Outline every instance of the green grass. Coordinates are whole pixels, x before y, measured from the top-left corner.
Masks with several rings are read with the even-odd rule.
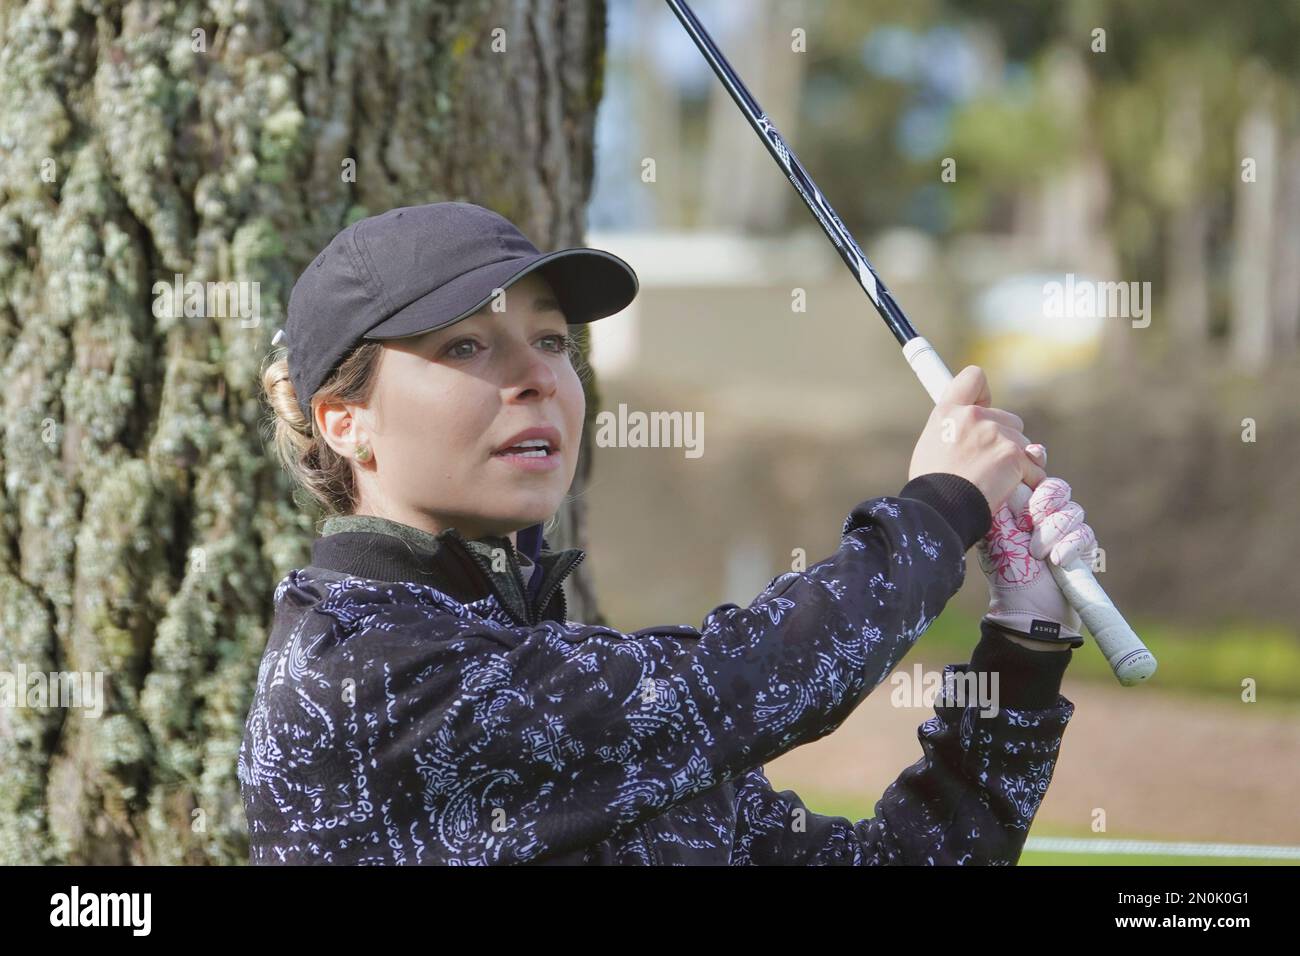
[[[1026,848],[1021,857],[1020,866],[1053,866],[1066,865],[1089,866],[1142,866],[1146,865],[1193,866],[1225,866],[1298,865],[1296,860],[1271,860],[1245,857],[1163,855],[1151,855],[1131,853],[1114,853],[1100,854],[1034,850]],[[1187,840],[1152,834],[1096,834],[1085,828],[1071,830],[1067,828],[1035,826],[1031,828],[1030,838],[1061,838],[1084,839],[1091,838],[1148,840],[1158,842],[1175,842],[1208,843],[1214,840]]]
[[[1208,693],[1219,699],[1241,700],[1243,678],[1255,679],[1257,700],[1261,705],[1277,702],[1300,703],[1300,636],[1281,628],[1237,623],[1215,628],[1193,629],[1135,620],[1134,626],[1158,660],[1158,670],[1149,683],[1167,690]],[[964,661],[979,639],[979,618],[950,608],[944,612],[918,641],[912,653],[925,660]],[[1109,667],[1089,635],[1086,645],[1075,650],[1067,673],[1074,679],[1115,681]]]
[[[1249,858],[1107,854],[1042,852],[1025,850],[1019,862],[1020,866],[1217,866],[1296,865],[1294,861],[1278,860],[1264,860]]]

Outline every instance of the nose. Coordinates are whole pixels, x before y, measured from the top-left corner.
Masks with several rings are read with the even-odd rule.
[[[548,398],[555,394],[558,387],[558,379],[554,370],[544,354],[530,344],[516,342],[513,346],[504,372],[503,389],[509,400],[524,401]]]

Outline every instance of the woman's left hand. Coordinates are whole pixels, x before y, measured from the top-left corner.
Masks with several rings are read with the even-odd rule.
[[[1097,544],[1093,531],[1084,521],[1084,509],[1070,498],[1071,488],[1064,480],[1050,476],[1036,486],[1024,510],[1016,515],[1007,504],[994,515],[990,531],[977,545],[977,557],[989,583],[990,601],[987,619],[1020,634],[1051,633],[1055,624],[1061,638],[1082,640],[1080,616],[1065,600],[1045,561],[1060,565],[1074,555],[1089,561]]]

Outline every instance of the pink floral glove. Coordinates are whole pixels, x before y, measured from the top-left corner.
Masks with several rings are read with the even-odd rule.
[[[1081,619],[1066,601],[1044,559],[1058,565],[1075,555],[1088,562],[1097,544],[1092,530],[1084,521],[1084,509],[1070,498],[1071,488],[1064,480],[1050,476],[1036,486],[1023,512],[1014,515],[1008,503],[994,515],[990,530],[977,545],[977,557],[990,585],[990,604],[986,619],[1020,634],[1052,640],[1068,639],[1082,643]]]

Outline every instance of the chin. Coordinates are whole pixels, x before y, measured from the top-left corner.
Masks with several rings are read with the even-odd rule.
[[[516,507],[502,509],[494,518],[494,523],[502,527],[508,527],[510,531],[517,531],[535,524],[544,523],[556,514],[562,502],[562,495],[544,503],[522,502]]]

